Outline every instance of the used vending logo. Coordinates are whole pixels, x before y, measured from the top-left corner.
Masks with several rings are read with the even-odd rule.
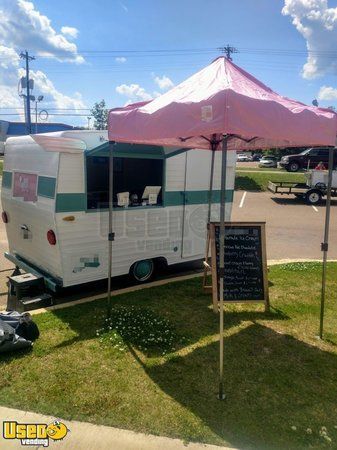
[[[64,439],[68,432],[70,431],[65,424],[57,420],[49,424],[44,424],[18,423],[15,421],[3,421],[3,439],[14,440],[16,439],[21,441],[21,445],[34,446],[39,446],[48,447],[50,438],[55,441]]]

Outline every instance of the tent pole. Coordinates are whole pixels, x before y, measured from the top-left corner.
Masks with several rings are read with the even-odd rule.
[[[319,330],[319,338],[322,339],[323,337],[323,332],[324,312],[326,292],[326,280],[327,264],[328,250],[329,230],[330,220],[331,198],[332,177],[333,173],[334,148],[330,148],[329,156],[328,179],[325,220],[324,241],[321,245],[321,249],[323,252],[322,282],[321,293],[320,323]]]
[[[218,398],[222,401],[225,397],[223,387],[223,377],[224,355],[224,278],[225,256],[225,234],[226,190],[226,181],[227,159],[227,144],[228,136],[224,134],[222,145],[221,183],[220,198],[220,220],[219,243],[220,248],[219,255],[219,297],[220,303],[219,307],[220,327],[220,339],[219,337],[220,347],[219,384],[219,394]]]
[[[214,170],[215,150],[213,147],[213,143],[212,146],[212,153],[211,164],[210,179],[209,190],[208,203],[209,201],[208,207],[208,211],[207,224],[209,224],[211,219],[212,198],[213,196],[213,182]]]
[[[109,145],[109,202],[108,225],[108,277],[107,300],[107,318],[110,318],[112,305],[111,302],[111,284],[112,262],[112,244],[114,240],[114,234],[112,229],[113,199],[113,148],[114,142],[110,142]]]

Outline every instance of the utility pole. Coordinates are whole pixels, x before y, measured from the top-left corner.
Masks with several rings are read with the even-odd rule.
[[[226,47],[220,47],[219,50],[223,53],[225,53],[226,57],[229,61],[233,61],[232,60],[231,54],[234,53],[238,53],[238,51],[235,47],[229,46],[228,43]]]
[[[22,51],[20,54],[20,58],[25,60],[26,80],[26,95],[24,96],[25,100],[26,110],[26,120],[27,134],[31,134],[32,130],[31,129],[31,120],[30,99],[30,89],[29,68],[29,62],[35,59],[35,57],[31,56],[30,57],[27,50],[23,53]]]

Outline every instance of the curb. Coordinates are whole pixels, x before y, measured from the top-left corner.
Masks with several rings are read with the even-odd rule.
[[[214,445],[195,443],[185,443],[181,440],[136,432],[107,426],[91,424],[86,422],[68,421],[57,418],[62,421],[68,427],[70,431],[62,441],[62,445],[57,441],[49,440],[49,448],[68,450],[82,449],[93,450],[162,450],[160,449],[171,450],[238,450],[231,447],[222,447]],[[53,422],[56,418],[36,413],[3,407],[0,407],[0,416],[3,421],[8,420],[20,423],[44,423],[49,424]],[[21,440],[6,440],[6,450],[22,450]],[[0,439],[0,448],[1,446],[1,437]]]

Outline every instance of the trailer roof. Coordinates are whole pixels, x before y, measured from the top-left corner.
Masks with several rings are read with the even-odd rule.
[[[85,153],[91,156],[108,156],[109,152],[109,143],[107,130],[67,130],[63,131],[8,138],[5,144],[10,146],[15,145],[29,145],[36,143],[41,146],[44,150],[53,152],[74,153]],[[161,146],[121,143],[117,143],[114,147],[114,155],[127,157],[164,158],[185,151],[183,147],[165,147]]]

